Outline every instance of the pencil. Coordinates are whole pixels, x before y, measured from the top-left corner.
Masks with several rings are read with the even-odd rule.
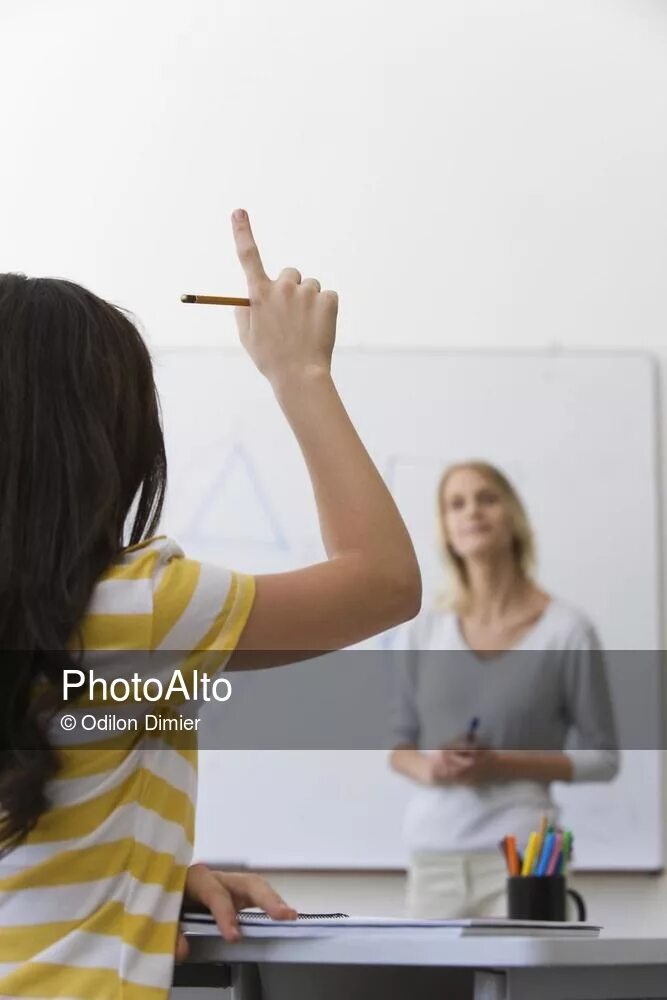
[[[222,305],[235,306],[250,306],[250,301],[248,298],[205,295],[182,294],[180,302],[188,303]]]

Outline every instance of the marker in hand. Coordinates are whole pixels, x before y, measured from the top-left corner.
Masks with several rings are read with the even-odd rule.
[[[470,744],[475,742],[477,730],[481,720],[477,717],[473,717],[470,722],[466,735],[466,742]]]

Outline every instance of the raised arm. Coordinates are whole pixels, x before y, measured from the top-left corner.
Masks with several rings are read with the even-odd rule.
[[[238,254],[247,279],[250,307],[236,309],[241,342],[268,381],[301,449],[312,485],[328,561],[290,572],[257,576],[254,606],[228,669],[275,665],[299,658],[296,654],[342,648],[414,617],[421,605],[421,579],[412,543],[395,503],[354,428],[339,397],[330,373],[335,336],[338,301],[335,291],[322,291],[316,279],[302,280],[298,271],[288,268],[274,282],[266,275],[246,214],[234,213],[233,226]]]

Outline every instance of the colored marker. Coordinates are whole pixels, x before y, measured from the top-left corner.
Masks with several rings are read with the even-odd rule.
[[[525,876],[531,875],[538,847],[538,833],[532,832],[529,837],[528,843],[526,847],[521,874]]]
[[[515,836],[511,835],[505,838],[508,861],[508,865],[510,876],[518,876],[521,872],[520,861],[517,849],[517,845]]]
[[[561,832],[555,834],[553,849],[551,856],[547,865],[546,875],[549,876],[556,874],[562,848],[563,836]]]
[[[538,850],[541,851],[548,828],[548,817],[546,813],[542,813],[540,819],[540,823],[538,832],[539,842]]]
[[[562,847],[563,859],[561,864],[560,873],[565,876],[568,866],[572,858],[572,842],[574,838],[571,830],[566,830],[563,836],[563,849]]]
[[[544,876],[547,870],[547,866],[551,856],[555,839],[555,836],[553,832],[549,832],[544,839],[544,841],[536,868],[536,875],[540,876]]]
[[[561,861],[559,867],[558,873],[564,875],[567,869],[567,865],[570,861],[572,850],[572,834],[570,830],[564,832],[561,853]]]

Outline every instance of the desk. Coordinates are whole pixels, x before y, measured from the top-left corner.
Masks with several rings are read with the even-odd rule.
[[[251,938],[229,945],[209,928],[190,924],[185,927],[191,947],[190,963],[226,962],[231,965],[234,1000],[283,1000],[327,1000],[331,997],[356,998],[415,996],[443,1000],[466,995],[479,1000],[667,1000],[667,939],[599,939],[503,937],[450,937],[435,929],[356,930],[354,934],[307,938]]]

